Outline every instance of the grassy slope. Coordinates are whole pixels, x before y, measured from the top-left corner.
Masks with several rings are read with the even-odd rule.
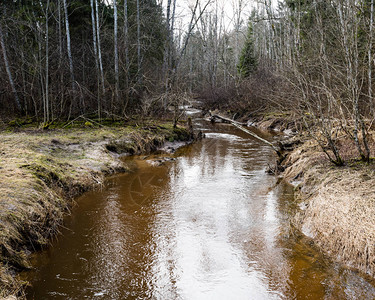
[[[298,195],[297,199],[300,209],[293,221],[294,225],[310,238],[327,254],[333,259],[369,275],[375,277],[375,159],[368,164],[359,161],[357,152],[352,140],[345,138],[338,143],[340,151],[346,162],[344,166],[338,167],[330,163],[318,144],[302,131],[300,135],[289,140],[286,144],[296,141],[300,144],[290,152],[283,164],[286,169],[282,175],[288,181],[297,184]],[[270,114],[263,117],[256,125],[264,129],[276,128],[281,131],[285,131],[289,126],[293,127],[293,118]],[[375,153],[375,147],[374,140],[375,132],[369,132],[370,147],[373,154]]]
[[[327,161],[316,143],[309,140],[292,151],[285,163],[287,167],[284,174],[287,180],[292,181],[296,178],[301,182],[298,187],[300,191],[298,200],[300,209],[294,220],[294,224],[305,234],[314,240],[317,245],[334,260],[338,261],[348,266],[359,270],[375,278],[375,162],[365,164],[356,160],[348,161],[344,167],[337,167]]]
[[[171,125],[141,127],[124,127],[92,129],[76,129],[45,131],[30,130],[15,133],[9,132],[0,132],[0,247],[1,251],[0,262],[0,298],[12,293],[16,293],[21,285],[9,271],[14,269],[29,267],[28,253],[47,244],[52,235],[57,233],[64,217],[73,203],[72,198],[78,195],[98,184],[102,184],[105,175],[126,170],[126,166],[118,158],[120,154],[132,154],[152,152],[166,140],[185,140],[189,138],[187,131],[181,128],[173,129]]]

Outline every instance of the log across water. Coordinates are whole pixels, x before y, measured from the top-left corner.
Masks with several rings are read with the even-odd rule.
[[[280,143],[278,147],[272,143],[261,137],[255,133],[245,128],[244,127],[245,123],[238,122],[234,120],[225,117],[218,114],[213,114],[210,110],[209,112],[212,118],[217,118],[227,122],[231,124],[246,133],[269,146],[275,151],[278,156],[280,161],[284,160],[283,148],[281,144]]]

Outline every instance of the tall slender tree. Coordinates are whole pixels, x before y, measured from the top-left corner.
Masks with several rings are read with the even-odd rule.
[[[71,38],[70,33],[69,20],[68,9],[67,0],[63,0],[64,11],[65,15],[65,27],[66,31],[67,49],[69,63],[69,67],[73,94],[75,96],[76,87],[75,80],[73,64],[73,60],[71,48]],[[73,104],[73,101],[75,101],[74,96],[72,101],[70,107],[69,117],[70,116]]]
[[[114,16],[114,57],[115,61],[114,65],[115,73],[115,95],[116,103],[120,102],[119,101],[119,63],[118,44],[118,17],[117,4],[117,0],[113,0]]]
[[[99,7],[98,0],[95,0],[96,16],[96,30],[97,38],[98,54],[98,58],[100,73],[102,90],[103,96],[105,93],[105,84],[104,75],[103,64],[101,47],[100,30],[100,26],[99,21],[100,23],[99,14]]]
[[[10,65],[8,59],[7,52],[5,44],[3,31],[1,21],[0,19],[0,42],[2,50],[4,63],[8,77],[9,82],[11,86],[14,95],[15,101],[15,103],[18,109],[20,110],[22,109],[18,94],[17,92],[13,78],[12,71],[11,73]]]
[[[45,75],[45,96],[44,117],[44,122],[45,124],[49,122],[50,120],[50,113],[49,92],[49,24],[49,8],[50,2],[51,1],[47,0],[47,2],[45,10]]]
[[[372,89],[372,72],[373,58],[372,60],[373,54],[372,50],[373,44],[373,29],[374,23],[373,25],[374,17],[374,0],[371,0],[370,5],[370,17],[369,28],[368,49],[368,94],[369,100],[371,104],[372,113],[375,114],[375,103],[373,102]]]
[[[93,0],[90,0],[91,13],[92,33],[94,56],[96,72],[97,82],[97,107],[99,119],[101,116],[101,107],[100,86],[100,73],[98,59],[97,35],[96,28],[95,9]]]
[[[142,80],[143,74],[142,70],[141,57],[141,14],[140,1],[142,0],[136,0],[136,15],[137,35],[137,67],[138,81],[141,85],[142,84]]]
[[[128,0],[124,0],[124,13],[123,11],[124,17],[124,40],[125,60],[125,102],[123,110],[124,115],[129,102],[129,70],[130,66],[129,51],[129,31],[128,10]]]

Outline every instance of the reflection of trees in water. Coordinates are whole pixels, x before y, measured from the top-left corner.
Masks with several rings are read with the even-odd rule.
[[[197,143],[190,146],[183,152],[184,156],[181,158],[183,162],[182,163],[184,166],[180,167],[180,172],[184,172],[184,167],[192,168],[193,167],[200,167],[200,176],[202,177],[206,175],[215,176],[216,172],[220,172],[225,163],[228,158],[226,157],[228,152],[229,141],[221,139],[213,138],[207,138]],[[178,175],[174,171],[174,176]]]
[[[182,159],[180,176],[189,169],[198,168],[197,170],[192,170],[198,177],[197,182],[207,181],[207,178],[220,180],[222,185],[227,185],[230,190],[225,189],[222,195],[223,199],[218,199],[229,204],[227,213],[223,218],[222,222],[227,224],[232,246],[236,248],[244,262],[256,261],[270,290],[278,291],[282,293],[288,294],[288,281],[291,270],[289,261],[284,254],[284,248],[280,247],[279,237],[282,220],[289,208],[291,200],[281,196],[290,192],[285,185],[281,184],[274,190],[269,189],[274,184],[275,179],[265,174],[264,169],[273,154],[268,148],[256,141],[235,131],[226,131],[227,134],[235,134],[238,138],[214,136],[205,139],[199,149],[193,148],[189,156]],[[264,214],[270,208],[274,215],[275,221],[266,220]],[[255,272],[250,263],[249,272]],[[231,177],[231,181],[227,183],[227,177]],[[206,193],[216,193],[210,190]],[[229,200],[223,198],[234,198]]]
[[[201,176],[209,175],[214,177],[218,172],[222,172],[225,166],[226,161],[232,160],[229,156],[227,158],[229,144],[231,144],[227,141],[222,139],[217,140],[213,139],[208,141],[204,146],[202,150],[201,156],[204,161],[202,167]]]
[[[164,195],[169,189],[169,165],[158,167],[143,167],[131,174],[119,177],[118,181],[114,188],[108,191],[105,195],[107,203],[103,211],[109,213],[104,213],[100,218],[101,222],[108,225],[98,227],[96,244],[106,251],[98,251],[96,262],[96,276],[92,284],[97,285],[100,279],[99,286],[104,285],[110,295],[120,298],[127,298],[131,290],[131,297],[149,298],[149,294],[153,291],[154,275],[151,271],[158,248],[163,247],[163,243],[173,240],[174,229],[170,227],[168,232],[163,231],[164,237],[159,233],[159,229],[162,225],[159,221],[160,207],[164,207],[164,212],[171,209],[163,206],[169,201]],[[112,270],[114,274],[108,274]]]
[[[185,212],[194,222],[206,228],[208,232],[214,232],[219,235],[221,239],[227,240],[227,246],[235,251],[240,263],[245,263],[240,267],[244,273],[259,274],[259,280],[264,280],[266,285],[274,287],[270,290],[280,291],[282,286],[287,286],[288,273],[287,262],[284,258],[282,250],[269,239],[274,240],[278,233],[277,224],[270,224],[262,218],[267,208],[267,202],[268,188],[275,179],[267,176],[259,165],[265,164],[266,157],[258,164],[252,164],[257,155],[247,155],[248,147],[253,147],[255,151],[262,152],[262,146],[249,140],[232,137],[212,136],[203,141],[201,148],[191,152],[189,157],[183,157],[176,166],[175,183],[182,185],[190,183],[191,188],[188,193],[195,193],[198,198],[202,199],[205,203],[197,203]],[[258,261],[262,271],[254,271],[250,262]],[[213,205],[211,214],[203,208],[208,204]],[[191,195],[186,197],[186,201],[199,202],[198,200],[190,199]],[[213,242],[216,236],[207,238]],[[250,172],[243,172],[246,168]],[[225,207],[224,212],[219,209]],[[204,240],[202,246],[206,245]]]

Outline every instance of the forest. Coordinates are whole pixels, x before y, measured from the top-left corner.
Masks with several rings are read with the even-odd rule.
[[[125,120],[137,116],[165,116],[172,113],[176,123],[179,117],[178,107],[192,97],[202,99],[207,107],[238,112],[237,117],[273,110],[291,113],[297,125],[307,130],[334,164],[343,165],[346,153],[341,153],[343,140],[350,141],[363,161],[369,161],[371,142],[368,137],[375,110],[373,91],[374,48],[373,43],[373,0],[352,1],[348,0],[319,1],[315,0],[253,1],[238,0],[229,2],[219,0],[187,1],[183,14],[176,0],[159,1],[151,0],[48,0],[44,1],[19,0],[2,2],[0,22],[0,46],[1,51],[0,76],[3,83],[0,88],[0,107],[3,123],[11,122],[16,117],[37,121],[43,129],[58,120],[70,120],[82,115],[99,120],[107,118]]]
[[[245,230],[238,240],[239,249],[251,249],[252,245],[273,249],[280,237],[288,237],[283,248],[268,256],[255,252],[265,262],[275,254],[275,272],[266,271],[279,279],[280,259],[287,258],[286,287],[296,279],[298,292],[321,286],[326,298],[344,299],[340,293],[334,298],[333,282],[341,282],[345,294],[359,282],[347,277],[354,268],[371,280],[364,290],[368,291],[375,275],[375,222],[374,218],[375,172],[374,166],[375,144],[375,77],[374,0],[50,0],[9,0],[0,2],[0,270],[0,297],[26,297],[28,283],[16,274],[31,268],[30,254],[46,248],[61,231],[65,218],[76,208],[76,198],[89,191],[98,192],[107,188],[109,176],[121,173],[128,191],[123,198],[112,195],[100,202],[119,209],[104,216],[111,220],[133,200],[131,195],[142,192],[141,171],[153,176],[143,185],[156,195],[161,181],[168,188],[161,195],[170,195],[177,187],[182,190],[167,207],[187,207],[181,215],[172,210],[164,215],[181,217],[173,225],[187,220],[187,228],[210,228],[210,232],[202,234],[202,246],[219,223],[225,234]],[[131,230],[133,226],[146,225],[142,240],[149,236],[149,220],[110,226],[108,247],[118,240],[110,234]],[[328,254],[341,278],[322,274],[326,261],[312,253]],[[222,277],[222,251],[214,233],[213,252],[221,265],[198,268],[204,270],[219,270]],[[149,206],[146,197],[125,220],[131,220]],[[269,245],[251,237],[252,231],[260,232],[260,240],[269,241],[269,229],[274,230]],[[250,252],[251,263],[228,263],[228,268],[254,264]],[[189,254],[199,252],[198,248],[188,239]],[[171,200],[168,196],[149,205],[153,214],[157,203]],[[237,293],[243,286],[230,276]],[[205,255],[198,260],[210,263],[217,261]],[[138,242],[130,243],[126,240],[123,244],[137,249]],[[162,281],[176,281],[161,272]],[[265,227],[264,232],[253,225],[258,223]],[[170,260],[168,251],[166,265],[169,273]],[[223,122],[233,124],[216,124],[215,116]],[[194,195],[195,186],[200,186],[199,195]],[[221,240],[232,241],[232,236],[226,235]],[[347,269],[337,268],[336,262],[342,263]],[[259,222],[254,220],[254,212],[259,213]],[[132,171],[133,162],[141,168]],[[125,259],[118,250],[115,257]],[[308,260],[317,270],[304,264]],[[294,255],[296,249],[305,256]],[[226,221],[225,213],[234,221]],[[95,296],[103,296],[101,289]],[[165,229],[173,231],[168,223]]]

